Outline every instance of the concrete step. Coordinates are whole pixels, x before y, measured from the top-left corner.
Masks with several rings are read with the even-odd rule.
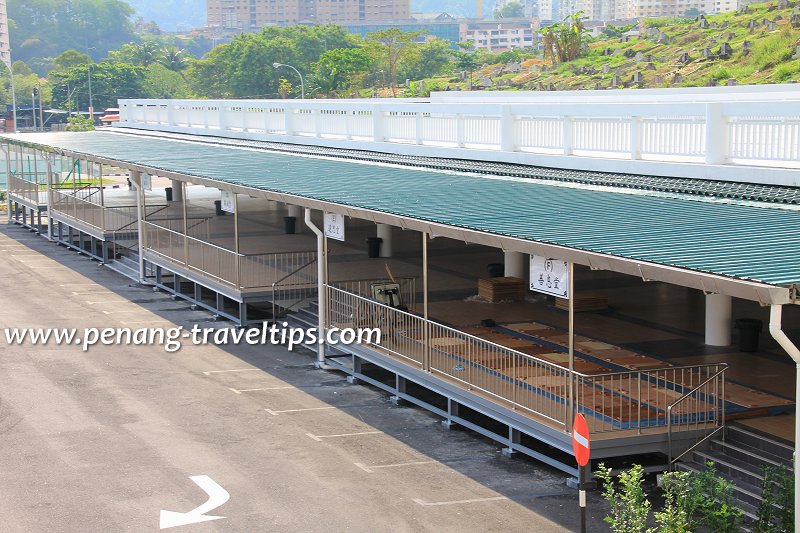
[[[753,449],[761,451],[783,460],[791,464],[793,457],[794,450],[792,445],[775,437],[751,428],[747,428],[734,423],[726,426],[726,441],[730,442],[734,444],[738,443],[747,445]]]
[[[758,503],[752,504],[754,496],[760,504],[760,488],[754,487],[747,487],[734,483],[734,496],[737,500],[737,506],[744,511],[746,517],[750,520],[756,520],[758,515]],[[677,470],[690,472],[696,475],[704,468],[694,463],[682,463],[678,462],[676,466]]]
[[[708,462],[712,462],[718,473],[727,479],[737,483],[741,483],[748,486],[759,487],[763,479],[762,467],[757,465],[750,464],[730,456],[721,451],[695,451],[693,454],[693,461],[699,465],[704,465]],[[757,493],[760,494],[760,487]]]
[[[711,450],[722,453],[739,460],[759,468],[766,466],[778,466],[783,465],[788,467],[792,466],[791,459],[786,459],[758,449],[738,441],[715,439],[710,442]]]

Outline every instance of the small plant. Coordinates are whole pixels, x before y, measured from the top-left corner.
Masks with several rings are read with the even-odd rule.
[[[664,506],[662,512],[654,512],[656,520],[660,527],[658,533],[689,533],[693,532],[692,521],[692,509],[688,508],[690,490],[691,476],[689,472],[676,472],[666,472],[662,478],[662,484],[664,499]]]
[[[759,533],[786,533],[794,531],[794,478],[791,471],[783,465],[779,467],[765,467],[763,471],[763,478],[761,486],[762,501],[758,511],[758,519],[754,530]]]
[[[687,511],[692,515],[698,515],[699,523],[715,533],[737,533],[743,517],[743,511],[735,506],[733,499],[733,485],[726,480],[717,476],[713,462],[706,462],[706,468],[695,476],[687,500]]]
[[[644,475],[644,468],[639,465],[635,465],[629,470],[619,474],[619,490],[615,485],[614,478],[611,473],[611,469],[600,464],[598,468],[597,477],[602,480],[604,489],[603,496],[611,506],[611,515],[603,519],[610,524],[612,533],[652,533],[654,529],[648,529],[646,524],[651,505],[642,487],[642,482]]]

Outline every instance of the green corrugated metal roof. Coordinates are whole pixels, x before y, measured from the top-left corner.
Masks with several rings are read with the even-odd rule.
[[[734,201],[709,201],[685,195],[634,194],[537,181],[505,179],[305,157],[290,154],[256,150],[242,150],[226,146],[193,144],[172,140],[104,132],[36,134],[16,137],[28,142],[219,181],[377,211],[511,237],[777,285],[800,283],[800,213],[796,210],[746,204]]]

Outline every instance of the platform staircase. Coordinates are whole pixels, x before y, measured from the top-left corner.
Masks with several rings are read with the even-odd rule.
[[[707,462],[713,462],[718,475],[730,481],[734,486],[734,496],[749,519],[756,519],[761,500],[761,485],[765,467],[785,466],[791,469],[794,449],[791,443],[735,422],[725,427],[725,438],[719,437],[710,441],[710,445],[704,449],[693,451],[686,461],[677,464],[678,470],[696,473],[704,469]]]

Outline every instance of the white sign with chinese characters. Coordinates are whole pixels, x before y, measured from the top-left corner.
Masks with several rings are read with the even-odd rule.
[[[345,241],[345,219],[344,215],[329,213],[325,213],[324,218],[324,232],[326,237],[341,241]]]
[[[226,212],[233,213],[235,212],[234,193],[227,191],[221,191],[221,209]]]
[[[145,173],[141,173],[141,185],[143,189],[147,191],[151,191],[152,189],[152,183],[150,174]]]
[[[531,290],[563,298],[569,298],[569,263],[566,261],[552,259],[534,255],[530,255],[530,288]]]

